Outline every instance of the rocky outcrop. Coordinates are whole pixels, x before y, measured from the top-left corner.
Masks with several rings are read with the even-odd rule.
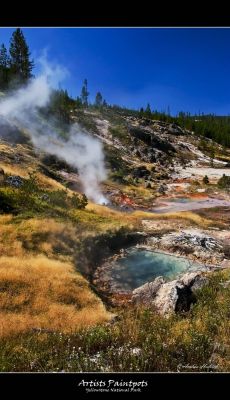
[[[168,188],[166,184],[161,184],[158,189],[158,193],[161,193],[159,194],[164,195]]]
[[[174,243],[182,245],[186,245],[194,247],[200,247],[206,250],[214,250],[219,251],[222,247],[222,246],[217,240],[212,237],[199,234],[182,233],[181,235],[174,238]]]
[[[215,237],[215,235],[211,236],[209,232],[198,229],[193,228],[189,228],[182,231],[167,233],[159,237],[153,236],[149,238],[147,245],[152,248],[169,252],[178,254],[179,256],[184,255],[188,256],[189,259],[199,262],[206,265],[220,265],[224,258],[228,257],[228,254],[225,255],[225,249],[223,241],[219,238]]]
[[[196,302],[196,296],[195,294],[196,290],[202,288],[209,281],[206,275],[201,272],[188,272],[178,279],[166,283],[163,277],[158,277],[152,282],[146,284],[134,290],[132,296],[132,302],[136,304],[143,304],[148,307],[156,309],[161,315],[167,316],[175,312],[184,312],[189,310],[191,305]]]
[[[176,151],[173,145],[168,142],[168,141],[160,139],[151,129],[147,129],[141,126],[137,127],[129,126],[128,129],[131,136],[135,138],[140,140],[149,146],[155,149],[161,150],[167,154],[171,151],[173,154]]]
[[[166,133],[178,136],[179,135],[184,135],[185,133],[181,127],[174,123],[173,124],[169,124],[165,132]]]
[[[132,296],[132,300],[133,302],[138,304],[139,303],[147,305],[153,304],[152,303],[156,295],[160,288],[165,282],[164,278],[162,276],[158,276],[154,281],[150,282],[148,282],[140,287],[139,287],[133,291]]]
[[[151,174],[146,167],[147,166],[140,166],[136,168],[135,167],[132,173],[132,176],[135,178],[148,178]]]
[[[10,177],[9,175],[5,181],[7,185],[8,184],[10,186],[18,188],[22,186],[23,185],[23,181],[21,177],[19,176],[10,175]]]
[[[172,281],[162,285],[156,295],[156,297],[153,302],[154,306],[159,313],[163,315],[167,315],[172,313],[176,311],[176,306],[179,298],[179,294],[183,294],[183,302],[185,305],[185,301],[189,296],[190,298],[190,293],[186,293],[187,291],[185,286],[179,281]],[[187,304],[187,299],[186,302]]]

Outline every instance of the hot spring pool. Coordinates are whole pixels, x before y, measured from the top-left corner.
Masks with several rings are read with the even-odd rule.
[[[158,276],[162,276],[167,280],[172,280],[176,278],[181,274],[189,270],[196,270],[199,264],[189,262],[187,259],[163,253],[150,251],[136,248],[129,248],[126,252],[124,257],[120,258],[112,263],[108,273],[109,277],[113,282],[115,287],[117,290],[128,291],[132,290],[142,285],[147,282],[153,281]]]

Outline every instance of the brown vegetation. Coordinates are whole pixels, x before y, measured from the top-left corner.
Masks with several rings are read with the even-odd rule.
[[[74,332],[84,327],[88,327],[109,320],[110,315],[106,311],[102,303],[91,291],[86,280],[79,274],[75,271],[70,263],[64,263],[60,261],[50,259],[42,255],[34,257],[0,257],[0,337],[10,336],[15,334],[29,331],[35,329],[47,329],[53,331]]]

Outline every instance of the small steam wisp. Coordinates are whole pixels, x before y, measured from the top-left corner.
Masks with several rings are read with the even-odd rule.
[[[52,122],[43,120],[38,112],[38,107],[45,107],[49,102],[52,91],[51,86],[59,82],[67,73],[67,71],[58,66],[51,66],[44,57],[40,61],[44,70],[41,75],[31,81],[27,86],[16,91],[5,97],[0,102],[0,124],[7,122],[14,126],[16,124],[20,126],[20,129],[26,129],[30,135],[33,143],[36,147],[48,153],[57,155],[73,166],[77,168],[84,191],[88,198],[99,204],[106,204],[108,201],[104,196],[100,189],[100,183],[106,179],[106,172],[104,162],[104,156],[102,144],[100,141],[85,131],[76,123],[72,125],[67,133],[67,140],[62,140],[58,135]]]

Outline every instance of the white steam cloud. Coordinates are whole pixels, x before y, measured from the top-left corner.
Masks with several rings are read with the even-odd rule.
[[[16,125],[28,132],[34,145],[38,148],[48,153],[57,155],[73,166],[77,168],[84,191],[88,198],[100,204],[107,203],[107,201],[100,189],[100,183],[106,179],[106,172],[104,164],[104,157],[102,143],[80,128],[78,124],[72,124],[67,135],[67,140],[61,140],[55,130],[54,124],[50,121],[46,121],[38,114],[38,107],[45,107],[49,102],[52,91],[51,87],[55,86],[69,73],[64,69],[57,65],[53,66],[48,62],[44,55],[40,60],[42,67],[42,71],[41,75],[31,81],[25,88],[21,88],[0,100],[0,122],[7,122],[14,126]]]
[[[62,142],[53,135],[34,135],[32,136],[35,146],[52,154],[54,154],[66,160],[70,164],[77,167],[79,175],[85,194],[91,199],[97,203],[102,204],[107,202],[106,198],[103,195],[100,190],[100,183],[106,179],[106,173],[104,165],[104,156],[101,142],[95,138],[92,137],[86,133],[82,132],[78,124],[73,124],[69,132],[69,137],[67,142]],[[46,130],[50,130],[48,126]]]

